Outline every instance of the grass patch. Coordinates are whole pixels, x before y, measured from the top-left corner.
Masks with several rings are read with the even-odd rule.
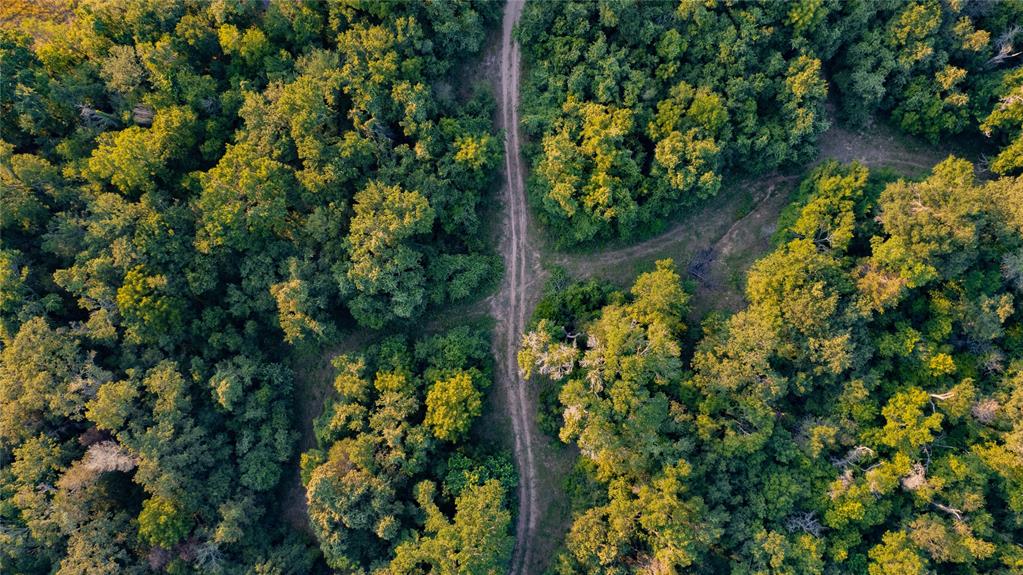
[[[755,207],[755,200],[751,191],[747,188],[743,188],[739,195],[734,211],[733,219],[737,221],[743,219],[752,212]]]

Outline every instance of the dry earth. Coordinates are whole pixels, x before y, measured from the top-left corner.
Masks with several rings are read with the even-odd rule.
[[[534,559],[532,546],[542,510],[537,490],[537,461],[546,447],[535,422],[535,394],[519,374],[516,358],[519,342],[532,308],[539,296],[538,282],[534,281],[542,272],[539,253],[530,237],[530,226],[525,194],[525,176],[520,152],[518,111],[519,95],[520,51],[513,37],[513,29],[521,14],[524,2],[513,0],[506,3],[503,18],[500,51],[500,125],[505,135],[505,177],[503,193],[504,225],[500,248],[505,264],[504,281],[498,294],[491,299],[491,312],[497,323],[493,342],[497,368],[497,387],[504,392],[514,440],[513,449],[519,475],[516,541],[510,571],[514,575],[533,572]]]

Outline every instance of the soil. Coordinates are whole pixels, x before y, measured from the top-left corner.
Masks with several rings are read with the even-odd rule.
[[[536,404],[535,392],[520,375],[517,364],[518,346],[532,307],[539,297],[539,282],[533,280],[543,274],[539,253],[530,237],[530,226],[525,194],[525,175],[520,151],[518,110],[519,96],[520,50],[513,38],[513,30],[521,14],[524,2],[513,0],[506,3],[503,18],[500,51],[500,72],[499,123],[505,134],[505,162],[503,194],[504,221],[500,249],[505,265],[504,281],[499,292],[491,300],[491,311],[497,325],[493,342],[495,355],[498,359],[496,372],[498,389],[503,391],[514,440],[513,449],[519,475],[516,539],[510,570],[513,575],[534,572],[533,543],[542,511],[540,503],[537,460],[543,456],[545,444],[535,422]]]

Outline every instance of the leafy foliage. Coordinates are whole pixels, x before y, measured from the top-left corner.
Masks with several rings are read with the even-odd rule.
[[[5,4],[0,32],[0,238],[0,571],[7,573],[310,573],[324,570],[313,539],[281,521],[288,462],[294,461],[297,434],[288,346],[333,341],[342,330],[388,327],[417,320],[427,308],[472,296],[493,276],[498,263],[482,234],[483,198],[493,180],[500,150],[492,125],[493,102],[485,87],[461,83],[461,64],[477,56],[498,12],[489,0],[436,3],[103,1],[84,0],[46,10],[27,3]],[[465,369],[418,376],[453,383],[434,395],[426,442],[461,440],[479,407],[484,372]],[[504,499],[481,486],[463,505],[500,520]],[[500,562],[506,534],[494,523],[494,560]],[[408,527],[419,526],[410,508]]]
[[[1023,69],[1017,69],[1005,76],[999,95],[999,102],[980,126],[986,136],[991,137],[997,132],[1000,138],[1009,142],[991,163],[991,170],[999,174],[1018,174],[1023,168]]]
[[[466,77],[501,9],[495,1],[80,1],[64,5],[11,0],[0,9],[0,572],[33,574],[252,573],[502,573],[511,554],[509,499],[517,477],[507,456],[468,444],[491,378],[486,334],[463,327],[412,342],[398,335],[432,309],[469,298],[494,281],[500,264],[483,228],[501,149],[489,90]],[[924,181],[880,184],[861,167],[826,164],[812,174],[778,235],[778,248],[752,268],[746,289],[750,307],[730,318],[709,317],[695,349],[682,344],[687,297],[669,260],[639,278],[629,293],[556,279],[523,343],[521,366],[549,379],[546,396],[559,410],[544,421],[583,454],[569,481],[576,515],[557,572],[1014,573],[1021,567],[1023,354],[1023,219],[1018,2],[757,2],[627,1],[528,3],[518,32],[528,60],[523,115],[534,161],[531,200],[552,235],[574,244],[647,233],[672,212],[720,192],[730,171],[764,172],[810,159],[827,120],[829,89],[843,121],[866,126],[876,113],[932,141],[978,129],[998,151],[987,167],[1002,178],[978,183],[968,162],[949,158]],[[280,522],[298,437],[289,346],[320,345],[356,329],[378,343],[337,360],[336,393],[315,427],[317,447],[299,456],[313,535]]]
[[[816,138],[830,125],[824,102],[833,91],[840,119],[864,128],[880,112],[905,131],[937,141],[942,136],[973,132],[979,120],[992,113],[984,129],[1016,134],[1019,123],[1011,111],[1017,82],[1010,67],[1018,63],[1019,26],[1023,11],[1019,2],[970,3],[923,0],[908,2],[806,0],[794,3],[628,1],[527,2],[518,31],[527,62],[523,101],[523,125],[535,144],[530,152],[534,167],[528,193],[539,217],[559,243],[576,244],[648,234],[673,214],[719,192],[724,174],[732,172],[761,173],[807,161],[815,154]],[[1010,169],[1011,157],[997,160],[999,170]]]
[[[1002,269],[1004,256],[1023,246],[1019,206],[1023,204],[1023,181],[1014,177],[977,183],[971,163],[950,157],[921,182],[893,181],[877,194],[865,167],[823,164],[803,183],[799,211],[780,235],[782,242],[750,270],[746,294],[750,306],[729,318],[709,317],[696,348],[683,351],[680,334],[686,297],[668,261],[639,277],[626,301],[606,303],[596,316],[582,307],[570,333],[543,317],[523,340],[520,364],[560,383],[561,439],[579,445],[583,477],[574,484],[600,486],[605,496],[577,486],[574,521],[555,569],[559,573],[642,573],[686,570],[693,573],[1012,573],[1018,566],[1021,521],[1017,407],[1023,365],[1018,282]]]
[[[390,338],[357,356],[343,355],[335,358],[337,400],[328,406],[317,426],[319,449],[305,456],[310,468],[306,475],[310,519],[328,564],[338,570],[380,573],[417,573],[426,566],[444,573],[498,573],[510,556],[510,516],[504,499],[514,485],[508,473],[491,468],[498,460],[454,451],[455,443],[468,429],[480,410],[480,393],[489,381],[489,348],[483,333],[460,327],[444,335],[434,336],[410,346],[402,339]],[[437,481],[443,481],[443,500],[437,502]],[[454,508],[452,519],[444,511]]]

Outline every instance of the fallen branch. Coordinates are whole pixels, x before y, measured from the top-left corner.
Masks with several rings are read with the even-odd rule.
[[[935,502],[931,502],[933,506],[942,511],[951,515],[957,519],[955,520],[962,521],[963,519],[963,515],[961,511],[951,507]]]

